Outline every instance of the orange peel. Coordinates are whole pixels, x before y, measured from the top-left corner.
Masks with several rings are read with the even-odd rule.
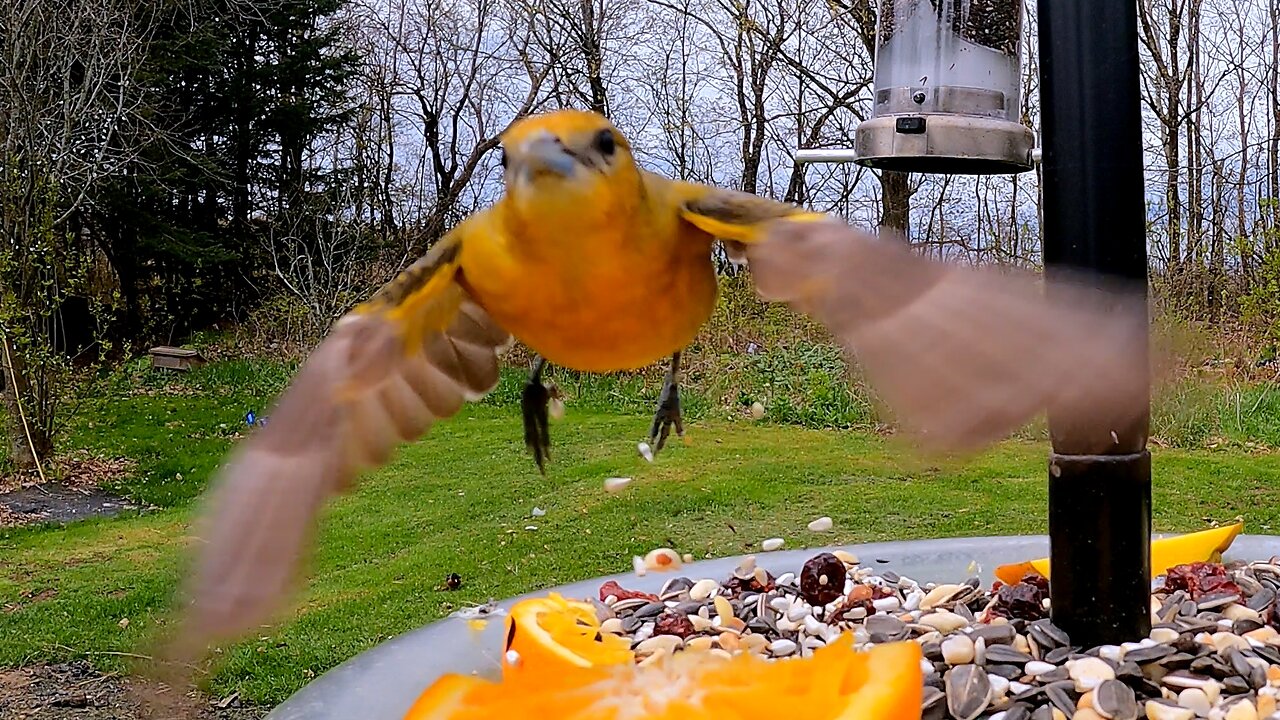
[[[1217,562],[1239,534],[1243,531],[1243,521],[1238,521],[1233,524],[1188,534],[1153,540],[1151,544],[1151,573],[1153,577],[1164,574],[1170,567],[1195,562]],[[997,578],[1007,584],[1016,584],[1028,575],[1038,575],[1050,578],[1050,562],[1048,557],[1035,560],[1008,564],[997,567],[994,572]]]
[[[725,657],[712,654],[684,652],[666,656],[643,666],[627,663],[586,667],[568,666],[555,673],[506,673],[499,681],[460,675],[446,675],[422,693],[403,720],[555,719],[560,720],[724,720],[792,716],[802,707],[806,720],[920,720],[923,691],[922,651],[917,643],[909,641],[879,645],[863,653],[856,650],[848,633],[806,658],[767,660],[751,653]]]

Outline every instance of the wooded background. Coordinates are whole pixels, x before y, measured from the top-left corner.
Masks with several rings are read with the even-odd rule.
[[[925,253],[968,261],[1037,265],[1039,254],[1039,174],[977,178],[876,173],[853,165],[796,166],[790,156],[797,147],[851,147],[855,127],[869,113],[876,10],[872,0],[36,0],[8,0],[0,6],[0,324],[11,459],[20,465],[48,452],[67,411],[68,389],[84,371],[158,343],[180,344],[200,330],[258,321],[279,341],[304,349],[339,315],[430,246],[447,228],[500,193],[498,135],[520,115],[566,105],[603,111],[632,139],[642,163],[660,173],[792,201],[897,232]],[[1154,295],[1161,317],[1248,334],[1262,361],[1274,356],[1280,330],[1280,0],[1140,0],[1150,256]],[[1035,7],[1024,21],[1023,123],[1038,127]]]

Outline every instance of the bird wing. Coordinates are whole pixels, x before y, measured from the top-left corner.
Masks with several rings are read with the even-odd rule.
[[[427,254],[388,283],[375,296],[340,319],[312,353],[270,413],[270,422],[239,443],[217,475],[198,534],[203,545],[190,583],[187,632],[202,641],[239,634],[268,620],[290,589],[319,511],[328,499],[346,490],[362,471],[384,464],[398,444],[422,436],[435,421],[454,415],[464,402],[480,398],[497,386],[500,354],[510,345],[511,335],[495,323],[458,283],[457,253],[474,221],[466,221],[439,241]]]
[[[940,450],[974,450],[1017,431],[1047,407],[1054,411],[1056,438],[1061,446],[1086,454],[1142,451],[1146,436],[1146,411],[1150,380],[1147,309],[1144,295],[1131,285],[1057,270],[1048,284],[1033,272],[971,267],[925,259],[903,244],[861,233],[843,223],[781,203],[725,190],[688,191],[682,217],[744,253],[761,297],[787,303],[822,323],[855,358],[875,393],[908,433],[927,447]]]
[[[797,206],[742,192],[712,187],[694,183],[672,182],[671,186],[676,197],[681,216],[685,221],[722,240],[743,243],[757,243],[766,222],[785,217],[794,221],[816,221],[829,220],[830,216],[809,211]],[[730,247],[735,253],[741,247]]]

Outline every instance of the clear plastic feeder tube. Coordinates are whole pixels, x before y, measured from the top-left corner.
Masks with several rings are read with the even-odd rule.
[[[875,116],[906,113],[942,113],[998,118],[1017,123],[1020,114],[1022,42],[1022,0],[878,0],[877,50],[875,60]]]

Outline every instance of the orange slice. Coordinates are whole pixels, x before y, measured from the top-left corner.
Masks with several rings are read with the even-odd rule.
[[[403,720],[519,720],[525,718],[532,720],[734,720],[750,718],[793,717],[802,707],[805,720],[920,720],[923,689],[920,646],[911,641],[877,646],[866,652],[857,652],[848,633],[805,659],[768,660],[746,653],[729,658],[707,653],[676,653],[640,667],[630,663],[591,667],[568,667],[555,674],[508,673],[499,682],[455,674],[442,677],[420,696]]]
[[[1220,562],[1222,555],[1243,530],[1243,520],[1232,524],[1188,534],[1151,540],[1150,546],[1151,558],[1151,575],[1155,577],[1166,573],[1169,568],[1179,565],[1196,562]],[[1007,584],[1016,584],[1029,574],[1036,574],[1050,578],[1050,563],[1048,557],[1035,560],[1008,564],[997,567],[994,572],[997,578]]]
[[[552,593],[547,597],[528,599],[516,604],[508,615],[503,662],[504,674],[516,668],[535,669],[539,672],[556,672],[561,668],[632,663],[635,659],[628,640],[616,635],[600,632],[600,625],[594,606],[586,602],[567,600],[558,594]]]

